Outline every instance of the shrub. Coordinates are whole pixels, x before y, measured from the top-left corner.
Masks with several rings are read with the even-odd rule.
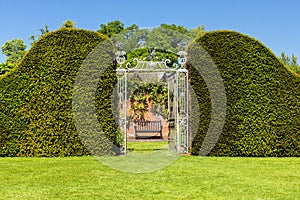
[[[231,31],[217,31],[207,33],[194,41],[202,46],[208,53],[218,68],[222,77],[225,87],[227,99],[227,108],[224,128],[218,141],[210,153],[213,156],[300,156],[300,77],[286,68],[282,62],[267,48],[263,44],[256,40],[245,35]],[[201,113],[201,117],[198,132],[193,141],[192,146],[192,154],[197,155],[209,126],[211,111],[210,98],[208,90],[203,79],[192,65],[190,66],[191,84],[197,96]]]
[[[98,44],[106,39],[103,35],[90,31],[74,29],[62,29],[46,34],[38,41],[34,45],[14,69],[0,77],[0,156],[63,156],[86,155],[90,153],[83,144],[77,132],[72,111],[72,101],[76,76],[85,59]],[[228,31],[209,32],[193,41],[199,43],[209,54],[218,68],[224,81],[227,98],[227,107],[225,123],[221,136],[209,155],[216,156],[300,156],[300,100],[300,77],[286,68],[272,52],[256,40],[236,32]],[[106,137],[112,142],[119,142],[116,136],[117,129],[112,112],[112,95],[116,80],[116,76],[114,71],[116,66],[112,64],[104,72],[97,84],[95,102],[97,119]],[[192,144],[192,154],[197,155],[200,149],[208,128],[211,117],[211,101],[208,89],[204,80],[193,66],[189,65],[191,84],[199,100],[191,103],[198,104],[200,111],[199,127]],[[97,143],[92,144],[96,151],[104,152],[111,151],[107,146]],[[128,58],[136,54],[140,55],[138,51],[134,51]],[[142,50],[140,54],[145,54],[147,50]]]
[[[98,44],[106,39],[103,35],[91,31],[72,29],[60,29],[60,30],[46,34],[38,41],[34,45],[29,51],[17,67],[9,73],[5,74],[0,80],[0,108],[1,112],[0,117],[0,156],[63,156],[86,155],[88,152],[82,143],[76,131],[72,113],[72,101],[73,85],[78,71],[85,58]],[[104,78],[98,88],[98,100],[112,93],[112,87],[104,87],[107,85],[113,85],[115,78],[111,76],[107,78],[107,74],[112,74],[107,72],[103,76]],[[101,122],[105,130],[110,130],[110,126],[115,127],[113,119],[103,119],[99,116],[102,120]],[[107,110],[107,107],[102,106],[98,111]],[[102,105],[108,106],[104,102]],[[113,134],[106,132],[110,136]]]

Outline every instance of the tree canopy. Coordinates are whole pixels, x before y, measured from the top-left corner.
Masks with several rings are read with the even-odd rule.
[[[14,64],[18,62],[24,55],[26,53],[25,48],[26,50],[26,46],[24,43],[22,39],[14,39],[7,41],[2,47],[2,52],[6,57],[6,63],[9,64]]]
[[[158,47],[162,49],[170,50],[174,50],[174,47],[177,45],[175,39],[172,43],[172,45],[167,43],[175,36],[167,34],[168,31],[162,31],[163,29],[172,32],[176,34],[175,38],[180,34],[184,35],[188,37],[192,40],[206,33],[205,26],[201,25],[195,28],[188,28],[181,25],[171,24],[162,23],[159,27],[151,29],[145,29],[141,28],[135,24],[133,24],[127,27],[119,20],[114,20],[116,21],[111,21],[106,24],[100,24],[100,29],[96,31],[109,37],[115,41],[120,41],[124,40],[126,44],[125,47],[128,49],[123,49],[126,51],[130,49],[145,47]],[[6,61],[0,65],[0,74],[7,72],[24,56],[26,47],[22,39],[14,39],[6,42],[2,47],[2,53],[7,56]],[[297,58],[293,53],[291,57],[282,52],[279,58],[296,73],[300,73],[300,67],[297,61]],[[28,38],[32,41],[31,46],[38,39],[46,33],[50,32],[48,25],[43,25],[45,26],[39,29],[41,35],[33,35]],[[69,19],[62,23],[62,26],[59,28],[76,28],[76,22]]]
[[[101,24],[100,27],[101,27],[98,31],[98,32],[108,36],[109,37],[113,36],[114,35],[119,33],[124,30],[124,24],[119,21],[120,20],[116,20],[114,21],[108,22],[107,26],[106,24]]]
[[[182,40],[183,35],[190,38],[195,38],[200,35],[206,32],[203,25],[190,29],[185,27],[181,25],[169,24],[162,23],[159,27],[151,29],[145,29],[141,28],[135,24],[133,24],[127,27],[119,20],[115,20],[107,23],[108,24],[101,24],[100,28],[97,32],[101,33],[108,36],[114,41],[124,41],[126,49],[123,50],[127,51],[138,48],[145,47],[158,47],[165,50],[169,50],[178,51],[179,46],[177,46],[179,42],[176,40]],[[3,74],[11,70],[19,60],[23,57],[26,52],[26,46],[22,39],[14,39],[6,42],[2,47],[2,53],[7,56],[6,62],[0,65],[0,74]],[[45,26],[39,29],[40,34],[30,36],[31,44],[32,45],[43,35],[50,32],[48,25],[43,25]],[[62,26],[59,28],[69,28],[71,29],[76,28],[76,22],[69,19],[62,23]],[[174,40],[171,42],[169,41]]]
[[[293,53],[291,57],[290,57],[283,52],[282,52],[280,56],[280,58],[284,63],[286,65],[291,68],[291,69],[299,74],[300,74],[300,67],[297,61],[297,58]]]

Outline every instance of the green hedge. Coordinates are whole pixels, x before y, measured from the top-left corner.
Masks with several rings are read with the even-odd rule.
[[[90,153],[84,146],[77,132],[72,111],[72,101],[76,76],[86,57],[101,42],[107,38],[95,32],[73,29],[62,29],[43,36],[29,51],[17,67],[10,72],[0,77],[0,156],[61,156],[86,155]],[[227,98],[227,107],[225,124],[221,136],[209,155],[214,156],[300,156],[300,77],[286,68],[273,53],[258,41],[242,34],[229,31],[218,31],[208,33],[194,40],[208,52],[219,70],[224,82]],[[102,75],[95,93],[96,114],[104,133],[110,141],[115,142],[116,125],[113,118],[111,102],[116,79],[114,71],[116,65],[110,65]],[[199,105],[200,111],[199,127],[192,144],[192,154],[197,155],[207,132],[211,116],[211,100],[206,83],[193,66],[189,66],[192,87],[199,100],[192,103]],[[92,144],[96,151],[112,151],[106,147],[99,144]],[[97,62],[97,57],[92,58],[91,63]]]
[[[231,31],[217,31],[207,33],[203,36],[198,38],[194,41],[202,46],[211,57],[220,72],[225,86],[227,101],[227,106],[225,124],[221,136],[209,155],[216,156],[300,156],[300,76],[288,70],[284,65],[271,51],[258,41],[245,35]],[[192,86],[197,96],[201,113],[199,129],[192,143],[192,154],[197,155],[200,149],[204,138],[209,126],[211,111],[211,106],[209,93],[206,85],[203,79],[198,72],[193,66],[190,66],[191,82]]]
[[[78,71],[84,60],[91,51],[101,42],[107,39],[104,35],[90,31],[73,29],[62,29],[47,34],[40,39],[29,51],[17,67],[9,73],[5,74],[0,80],[0,111],[0,156],[62,156],[85,155],[89,153],[82,143],[76,131],[72,111],[72,103],[73,85]],[[113,87],[104,87],[108,85],[113,85],[116,78],[110,75],[115,73],[106,72],[102,81],[103,85],[99,85],[97,92],[98,101],[112,94]],[[98,115],[105,130],[113,130],[115,126],[114,122],[112,118],[107,119]],[[107,103],[103,103],[101,108],[96,109],[98,113],[107,108]],[[108,132],[109,138],[113,140],[112,132]],[[112,66],[110,70],[114,70]]]

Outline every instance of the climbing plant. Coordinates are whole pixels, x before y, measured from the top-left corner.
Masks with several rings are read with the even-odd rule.
[[[145,83],[135,88],[130,96],[130,115],[133,120],[145,120],[144,117],[145,113],[148,111],[154,112],[166,118],[167,114],[168,100],[168,89],[161,83],[158,82],[154,83]]]

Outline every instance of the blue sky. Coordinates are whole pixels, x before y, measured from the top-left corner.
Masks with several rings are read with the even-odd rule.
[[[141,27],[154,27],[158,26],[162,23],[182,25],[188,28],[192,28],[201,25],[205,25],[207,31],[216,30],[234,30],[251,36],[261,41],[277,55],[283,51],[290,55],[293,53],[298,57],[298,64],[300,60],[300,0],[294,0],[200,0],[150,0],[146,1],[138,0],[108,0],[104,1],[98,0],[54,0],[50,1],[30,0],[0,0],[0,43],[1,47],[8,40],[16,38],[23,39],[25,43],[29,46],[30,42],[28,38],[32,35],[40,34],[38,30],[47,24],[50,30],[56,30],[61,26],[62,22],[68,19],[75,21],[77,27],[90,30],[98,30],[101,24],[115,20],[119,20],[128,26],[134,23]],[[0,62],[5,61],[5,56],[0,54]]]

